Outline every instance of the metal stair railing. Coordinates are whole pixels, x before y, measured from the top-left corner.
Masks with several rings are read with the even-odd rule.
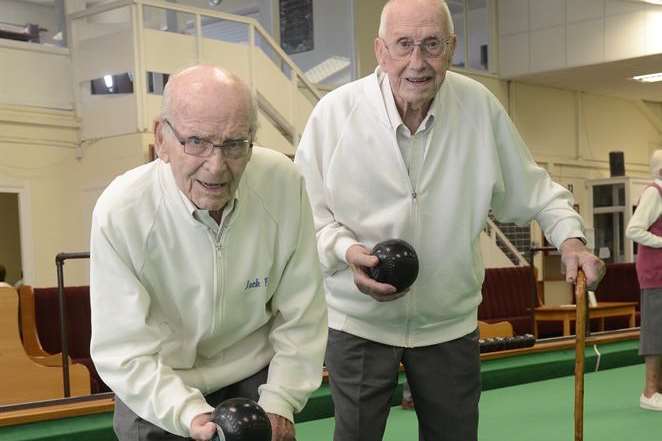
[[[515,258],[514,264],[518,266],[529,266],[529,263],[523,255],[513,244],[503,232],[492,220],[488,218],[484,231],[490,238],[494,246],[499,248],[503,251],[502,247],[505,247],[508,252]]]

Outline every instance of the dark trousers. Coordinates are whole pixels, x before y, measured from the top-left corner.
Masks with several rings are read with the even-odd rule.
[[[115,401],[115,408],[113,422],[113,427],[119,441],[168,441],[189,440],[192,438],[186,438],[175,435],[143,419],[137,415],[120,400],[116,396]],[[268,366],[252,376],[214,392],[204,397],[210,405],[215,407],[219,404],[227,399],[241,397],[252,399],[254,401],[258,401],[258,387],[267,382]]]
[[[400,362],[404,365],[414,402],[419,425],[419,438],[431,441],[477,441],[478,405],[481,387],[478,330],[458,339],[435,345],[413,348],[395,347],[378,343],[340,331],[330,329],[326,355],[326,363],[335,411],[335,424],[334,441],[381,441],[385,430],[391,396],[396,388]]]

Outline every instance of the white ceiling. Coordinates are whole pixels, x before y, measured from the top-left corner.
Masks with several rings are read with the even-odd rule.
[[[566,89],[577,90],[599,94],[634,99],[658,102],[662,102],[662,82],[652,83],[642,83],[631,79],[632,76],[658,72],[662,72],[662,53],[648,56],[568,69],[521,76],[514,78],[519,81]]]

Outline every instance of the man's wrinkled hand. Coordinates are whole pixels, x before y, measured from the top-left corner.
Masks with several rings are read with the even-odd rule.
[[[198,441],[209,441],[216,435],[217,431],[217,425],[212,421],[211,417],[211,413],[204,413],[200,414],[193,418],[190,429],[190,434],[192,439]]]
[[[270,413],[266,413],[270,421],[272,430],[272,441],[296,441],[294,425],[291,421],[286,418],[276,414]]]
[[[407,291],[397,293],[395,287],[391,285],[378,282],[370,277],[367,273],[365,269],[374,267],[379,264],[379,259],[375,256],[370,254],[370,251],[362,245],[356,244],[348,248],[346,254],[346,260],[353,274],[355,284],[360,292],[370,296],[377,301],[384,302],[395,300],[405,295]]]
[[[565,275],[567,283],[575,283],[577,279],[577,274],[579,269],[583,270],[586,277],[587,290],[595,290],[604,276],[606,271],[606,267],[604,262],[589,251],[581,240],[575,238],[571,238],[564,241],[560,246],[561,258],[565,271]]]

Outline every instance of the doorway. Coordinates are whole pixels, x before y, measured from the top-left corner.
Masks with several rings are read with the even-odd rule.
[[[12,285],[23,278],[23,273],[20,230],[19,201],[19,193],[0,192],[0,262],[6,269],[5,281]]]

